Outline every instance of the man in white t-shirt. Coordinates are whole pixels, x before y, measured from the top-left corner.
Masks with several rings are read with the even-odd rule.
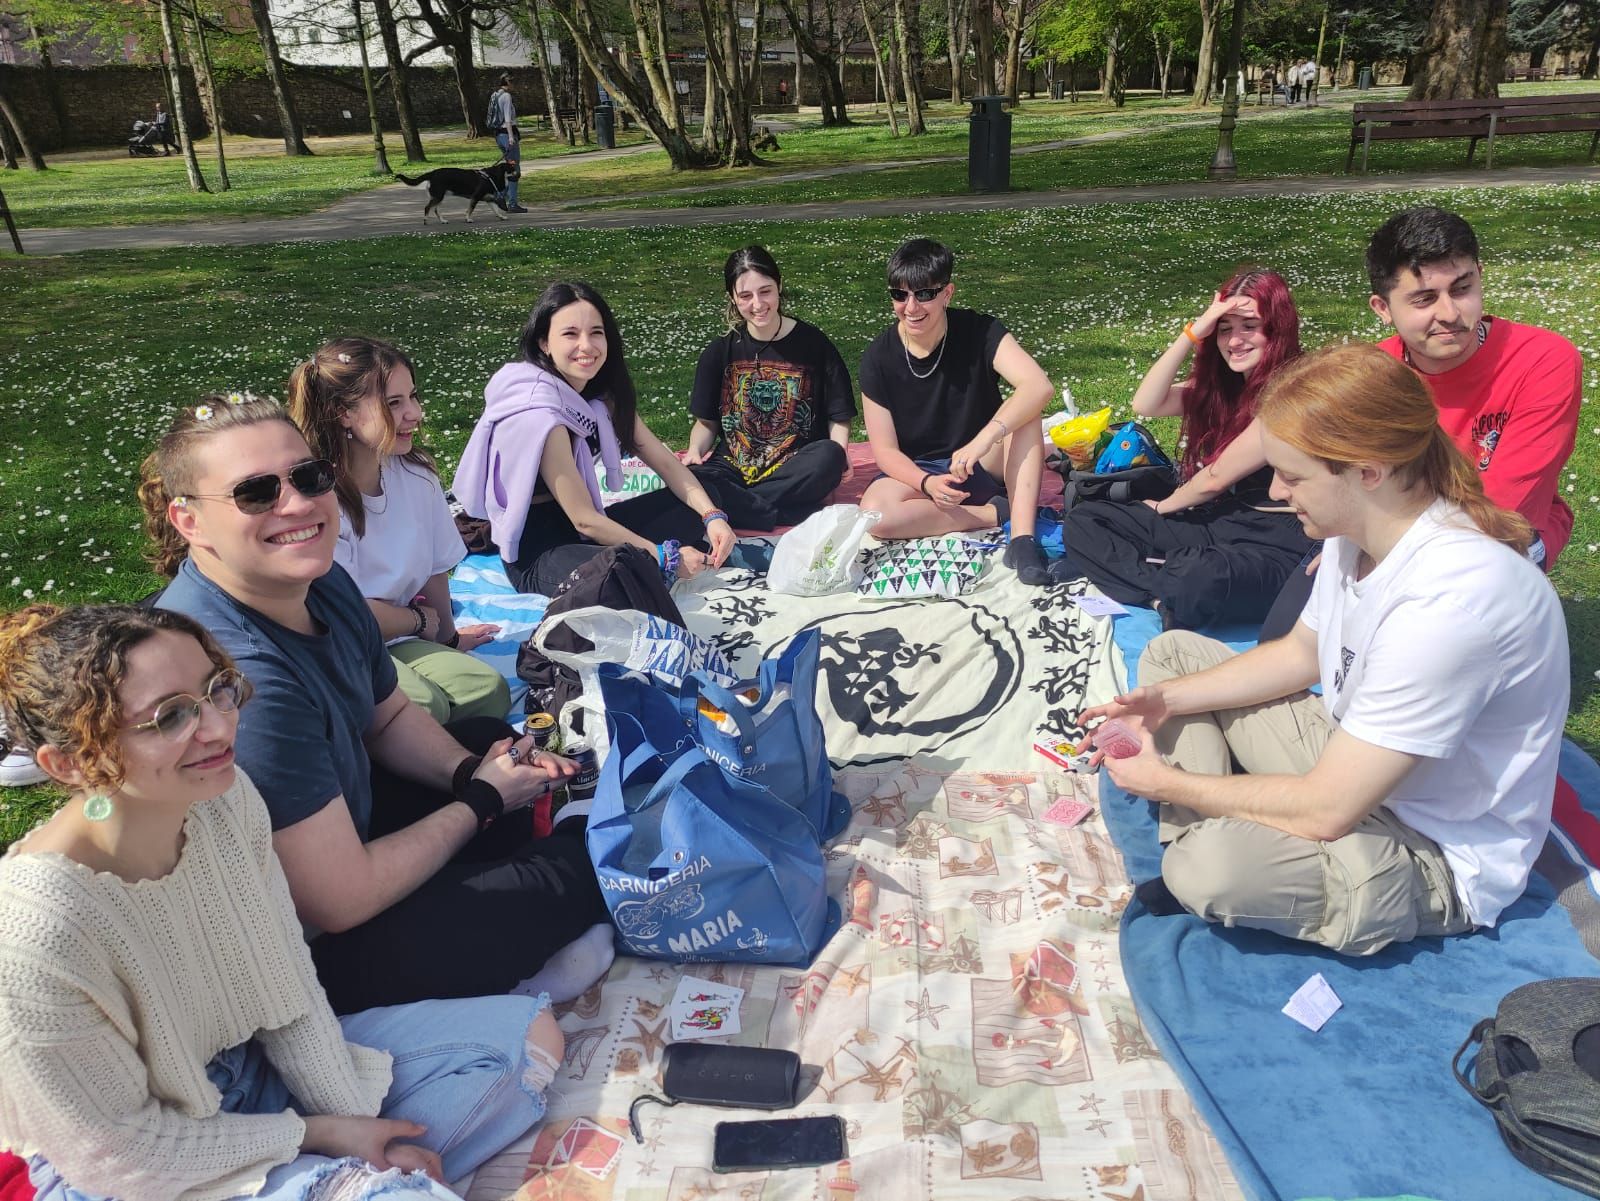
[[[1259,408],[1275,497],[1292,504],[1310,536],[1328,539],[1312,598],[1291,634],[1241,654],[1192,633],[1168,632],[1151,642],[1140,662],[1139,687],[1082,717],[1119,717],[1140,736],[1139,754],[1103,764],[1117,785],[1161,804],[1164,888],[1152,881],[1139,894],[1157,911],[1173,902],[1209,920],[1264,929],[1350,954],[1369,954],[1392,942],[1492,926],[1523,889],[1547,834],[1569,688],[1569,656],[1563,613],[1548,579],[1521,553],[1532,534],[1526,520],[1487,501],[1476,473],[1439,427],[1427,388],[1399,362],[1373,346],[1342,346],[1304,357],[1275,376]]]

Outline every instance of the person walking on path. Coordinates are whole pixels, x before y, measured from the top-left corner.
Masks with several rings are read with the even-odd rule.
[[[499,86],[491,96],[489,104],[489,123],[503,158],[511,167],[506,173],[505,210],[511,213],[527,213],[527,209],[519,204],[518,192],[520,177],[520,131],[517,125],[514,101],[510,88],[510,76],[503,73],[499,78]]]

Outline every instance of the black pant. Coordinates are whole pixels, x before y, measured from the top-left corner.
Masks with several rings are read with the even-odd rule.
[[[1195,628],[1219,622],[1260,622],[1286,578],[1311,545],[1294,514],[1261,512],[1227,496],[1184,512],[1163,517],[1144,503],[1084,502],[1067,512],[1063,532],[1068,557],[1107,595],[1123,604],[1148,605],[1158,600],[1168,628]]]
[[[796,524],[819,509],[826,498],[840,485],[847,467],[846,449],[830,439],[820,439],[799,449],[766,478],[748,485],[734,466],[720,455],[690,469],[701,482],[720,497],[720,505],[728,514],[733,525],[742,529],[771,530],[780,525]]]
[[[574,570],[604,549],[600,544],[584,541],[563,510],[552,500],[531,504],[515,561],[502,560],[511,584],[521,592],[553,596]],[[672,539],[686,545],[706,549],[705,532],[701,517],[665,488],[613,504],[605,509],[605,516],[655,544]],[[715,504],[722,508],[719,492],[708,486],[707,490]]]
[[[1263,642],[1272,641],[1288,634],[1297,623],[1309,599],[1316,574],[1307,575],[1305,568],[1322,549],[1322,542],[1314,544],[1284,582],[1263,623],[1259,640]]]
[[[349,931],[320,935],[310,944],[318,975],[338,1014],[419,1000],[503,994],[534,973],[559,949],[609,916],[584,843],[582,818],[562,823],[548,838],[534,839],[529,810],[517,810],[495,822],[468,843],[432,877],[388,909]],[[373,812],[369,836],[374,838],[403,829],[452,801],[449,795],[373,765]],[[455,738],[476,754],[515,732],[498,719],[472,718],[446,726]]]

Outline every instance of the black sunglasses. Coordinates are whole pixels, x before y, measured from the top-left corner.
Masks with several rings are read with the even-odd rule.
[[[888,288],[888,293],[892,301],[896,303],[903,303],[910,297],[914,295],[919,303],[928,303],[935,299],[948,285],[944,283],[933,287],[919,288],[910,290],[892,287]]]
[[[169,741],[178,741],[188,736],[198,725],[203,702],[208,702],[221,713],[234,712],[250,699],[253,690],[248,680],[237,669],[225,668],[214,673],[208,680],[204,697],[198,697],[188,694],[179,694],[164,699],[156,708],[151,720],[128,726],[134,731],[153,730]]]
[[[255,515],[267,512],[275,506],[281,494],[284,478],[302,496],[312,498],[324,495],[335,487],[337,475],[334,465],[326,459],[311,459],[293,465],[283,475],[267,474],[248,477],[235,484],[228,494],[187,494],[196,499],[230,499],[242,513]]]

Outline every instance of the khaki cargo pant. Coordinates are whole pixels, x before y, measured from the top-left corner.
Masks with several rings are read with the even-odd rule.
[[[1161,806],[1160,838],[1167,845],[1161,871],[1169,890],[1187,909],[1207,920],[1259,929],[1320,944],[1344,954],[1365,955],[1418,936],[1456,934],[1472,928],[1454,889],[1451,873],[1439,847],[1380,807],[1342,838],[1329,842],[1304,839],[1252,821],[1232,818],[1203,818],[1181,807]],[[1234,762],[1251,774],[1305,774],[1314,766],[1333,731],[1320,698],[1307,692],[1265,704],[1169,719],[1156,734],[1156,748],[1174,764],[1198,773],[1231,774]],[[1215,666],[1236,653],[1222,643],[1187,631],[1170,631],[1151,641],[1139,662],[1139,684],[1152,684]]]

